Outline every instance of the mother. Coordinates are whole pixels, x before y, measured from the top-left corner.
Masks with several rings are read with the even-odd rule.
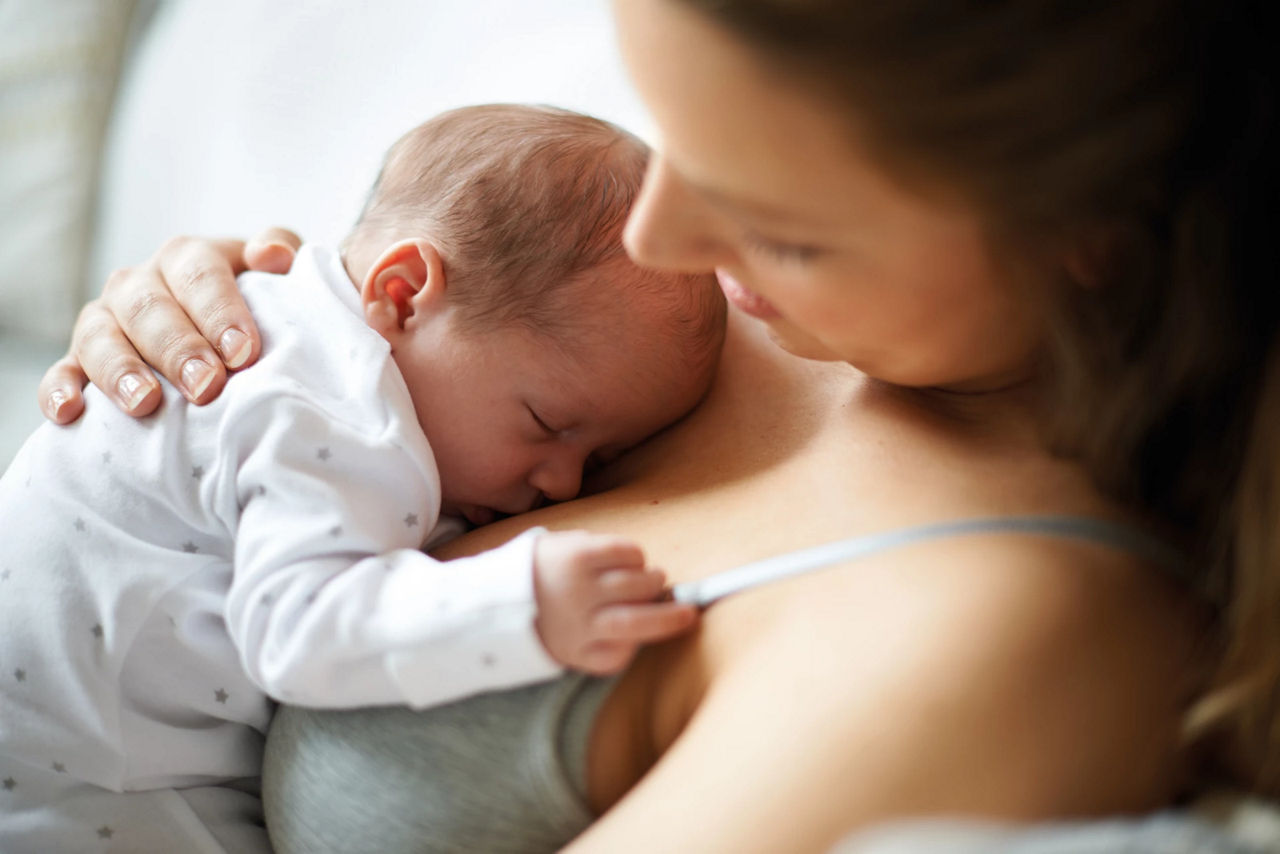
[[[616,0],[624,58],[664,137],[627,231],[628,249],[641,264],[716,273],[737,308],[713,396],[689,419],[605,472],[600,494],[477,531],[449,551],[479,551],[525,525],[584,526],[635,536],[676,580],[694,580],[746,561],[840,539],[908,528],[906,543],[737,594],[710,608],[697,635],[648,650],[615,683],[565,683],[576,704],[525,750],[548,755],[580,823],[606,812],[572,843],[571,851],[821,852],[851,830],[900,815],[959,814],[1022,819],[1153,809],[1217,778],[1280,795],[1280,532],[1278,296],[1273,263],[1275,86],[1245,4],[1158,0],[849,3],[836,0]],[[284,848],[330,834],[403,832],[399,840],[368,839],[371,850],[466,843],[377,800],[406,790],[424,815],[467,784],[450,775],[475,773],[488,726],[503,726],[524,695],[500,695],[418,716],[392,709],[337,716],[294,712],[281,718]],[[80,366],[140,414],[154,405],[145,370],[126,338],[181,384],[189,357],[223,368],[167,289],[235,367],[245,359],[229,329],[254,329],[230,282],[240,245],[179,241],[113,283],[82,315],[73,351],[41,385],[47,412],[66,421],[79,409]],[[368,779],[313,759],[354,740],[359,754],[389,743]],[[511,819],[505,794],[482,811],[491,826]],[[969,519],[998,520],[978,529],[917,527]],[[761,320],[773,341],[805,362],[768,347],[746,314]],[[249,254],[264,267],[280,259],[259,244]],[[410,748],[435,736],[452,754]],[[439,737],[445,718],[471,728]]]

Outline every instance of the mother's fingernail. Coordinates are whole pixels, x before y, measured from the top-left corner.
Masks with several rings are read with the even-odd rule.
[[[232,369],[240,368],[248,358],[252,350],[251,341],[245,333],[234,327],[230,327],[221,335],[219,342],[219,348],[225,364]]]
[[[183,365],[181,371],[183,383],[189,398],[196,399],[208,388],[214,377],[214,369],[202,359],[193,358],[186,361]]]
[[[60,414],[63,407],[67,402],[69,397],[65,391],[58,389],[50,393],[48,400],[48,404],[51,415],[56,419]]]
[[[131,411],[139,406],[151,389],[150,384],[146,383],[139,374],[131,372],[121,377],[117,384],[117,392],[126,409]]]

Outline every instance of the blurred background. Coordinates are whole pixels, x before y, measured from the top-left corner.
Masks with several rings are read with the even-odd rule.
[[[509,101],[555,104],[608,118],[652,140],[652,131],[618,61],[607,5],[601,0],[3,0],[0,4],[0,470],[7,466],[26,435],[40,423],[35,387],[44,370],[64,351],[78,307],[98,292],[111,270],[145,260],[166,238],[180,234],[248,236],[268,224],[290,227],[307,239],[336,244],[356,217],[386,148],[404,131],[443,109],[470,103]]]

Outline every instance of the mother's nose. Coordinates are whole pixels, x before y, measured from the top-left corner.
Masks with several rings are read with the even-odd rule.
[[[662,156],[655,153],[649,163],[642,188],[632,208],[624,231],[623,242],[630,257],[641,266],[687,272],[703,273],[724,262],[724,245],[716,233],[716,223],[713,214],[670,168]]]

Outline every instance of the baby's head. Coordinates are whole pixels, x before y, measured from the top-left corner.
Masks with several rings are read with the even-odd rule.
[[[483,523],[495,513],[523,513],[544,499],[563,500],[578,494],[584,468],[617,455],[687,413],[709,388],[723,340],[726,307],[714,278],[641,270],[627,258],[621,242],[622,228],[643,176],[649,150],[637,138],[606,122],[559,109],[493,104],[450,111],[411,131],[392,147],[365,211],[342,247],[347,270],[359,285],[368,323],[389,341],[439,465],[446,508]]]

